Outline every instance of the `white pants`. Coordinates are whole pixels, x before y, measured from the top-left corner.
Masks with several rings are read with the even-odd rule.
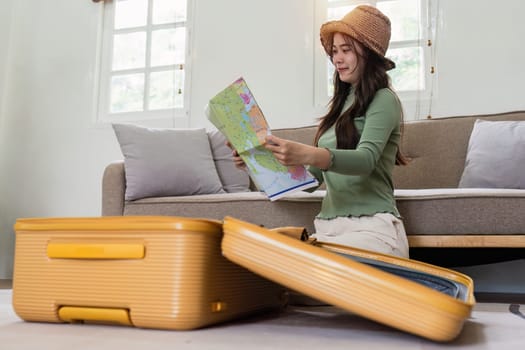
[[[317,233],[311,236],[321,242],[333,243],[343,245],[354,247],[380,253],[408,258],[409,254],[408,243],[403,223],[400,219],[389,213],[379,213],[372,216],[350,217],[339,217],[332,219],[315,219],[314,224]]]

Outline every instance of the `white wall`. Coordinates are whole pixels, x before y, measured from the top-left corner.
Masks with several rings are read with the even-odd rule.
[[[10,33],[12,13],[12,6],[15,0],[4,0],[0,2],[0,198],[5,197],[5,190],[8,183],[8,179],[7,174],[2,170],[6,168],[4,161],[9,154],[10,150],[6,141],[6,137],[8,132],[5,126],[5,111],[6,102],[5,97],[7,89],[7,68],[10,40]],[[7,209],[2,201],[0,201],[0,278],[10,274],[12,263],[12,247],[14,239],[12,234],[11,225],[7,216]]]
[[[3,98],[5,90],[7,63],[11,23],[12,14],[12,10],[13,0],[4,0],[0,2],[0,69],[0,114],[4,104]]]
[[[523,64],[525,60],[525,24],[522,18],[525,8],[525,2],[518,0],[505,0],[496,2],[485,0],[464,0],[460,1],[448,0],[441,0],[441,25],[438,34],[438,53],[437,58],[438,74],[437,93],[431,113],[436,116],[453,116],[457,115],[497,113],[506,111],[525,110],[525,70]]]
[[[13,252],[13,225],[17,218],[41,216],[85,216],[98,215],[100,211],[100,180],[104,163],[120,157],[120,152],[110,129],[97,129],[92,126],[93,104],[93,86],[95,79],[95,56],[98,18],[98,6],[90,1],[78,0],[57,0],[52,3],[34,0],[14,0],[6,78],[7,84],[4,113],[2,120],[2,149],[8,150],[1,159],[2,177],[0,203],[1,228],[0,265],[0,279],[11,275]]]
[[[313,79],[314,75],[313,52],[318,36],[313,27],[314,0],[261,1],[225,0],[218,1],[206,0],[197,0],[195,19],[192,83],[191,124],[195,126],[207,125],[203,115],[203,107],[209,99],[240,76],[244,77],[273,128],[288,126],[312,124],[318,115],[313,108]]]
[[[14,238],[12,228],[16,218],[36,216],[96,216],[100,214],[100,189],[102,172],[106,164],[122,157],[113,133],[107,126],[93,126],[93,89],[96,79],[95,58],[100,5],[87,0],[55,0],[51,2],[36,0],[1,0],[0,5],[0,42],[11,42],[8,46],[0,45],[0,80],[5,86],[0,83],[0,125],[0,278],[11,277]],[[314,0],[196,0],[195,26],[193,36],[190,127],[208,126],[202,111],[208,99],[240,75],[245,76],[273,128],[311,124],[320,112],[313,107],[313,51],[318,42],[318,31],[313,25]],[[525,36],[525,27],[517,16],[525,11],[525,2],[518,0],[506,0],[504,6],[488,6],[494,2],[470,0],[441,0],[442,11],[438,55],[438,92],[433,103],[433,115],[441,116],[525,110],[524,81],[525,46],[521,45]]]

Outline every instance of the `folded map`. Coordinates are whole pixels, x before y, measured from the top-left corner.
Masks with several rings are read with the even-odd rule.
[[[245,163],[250,176],[252,180],[259,190],[264,192],[271,201],[276,200],[292,192],[318,186],[318,182],[307,170],[304,166],[285,166],[278,162],[273,153],[264,147],[265,137],[271,134],[271,131],[261,109],[252,94],[242,76],[211,99],[206,109],[207,118],[221,131],[237,151]]]

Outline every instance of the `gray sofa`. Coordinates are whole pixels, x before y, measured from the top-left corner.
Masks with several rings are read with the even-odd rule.
[[[404,220],[411,247],[525,247],[525,189],[513,189],[458,188],[464,167],[470,135],[476,119],[501,121],[506,120],[525,120],[525,111],[493,115],[452,117],[406,122],[404,127],[403,150],[412,160],[408,166],[396,167],[394,175],[395,194],[399,210]],[[147,198],[126,202],[124,196],[126,184],[123,161],[117,161],[108,165],[104,171],[102,185],[102,216],[138,215],[158,215],[192,217],[203,217],[221,219],[227,215],[271,228],[282,226],[305,226],[309,232],[313,232],[313,218],[319,210],[324,191],[320,190],[313,193],[300,192],[271,203],[264,195],[256,191],[249,192],[169,197]],[[278,136],[307,143],[312,143],[315,127],[310,127],[272,130]]]

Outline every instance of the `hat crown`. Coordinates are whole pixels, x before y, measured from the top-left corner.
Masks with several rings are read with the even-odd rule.
[[[389,18],[386,16],[376,8],[368,5],[360,5],[343,17],[342,22],[350,26],[355,32],[357,37],[356,39],[366,46],[372,49],[383,56],[386,54],[391,36],[391,24]]]
[[[395,63],[389,59],[385,57],[389,44],[391,36],[391,24],[389,18],[376,8],[369,5],[359,5],[346,15],[340,20],[330,21],[322,25],[320,31],[321,42],[327,54],[331,56],[333,33],[338,32],[348,35],[383,58],[386,64],[388,70],[395,67]]]

